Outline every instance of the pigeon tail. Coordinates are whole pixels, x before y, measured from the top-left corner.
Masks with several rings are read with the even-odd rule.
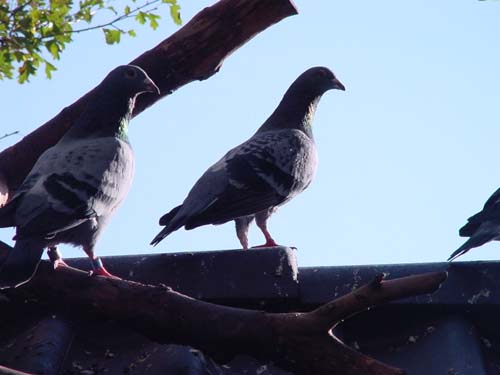
[[[462,237],[470,237],[474,235],[474,234],[478,229],[481,223],[475,222],[469,222],[463,226],[459,231],[459,235]]]
[[[177,217],[178,212],[182,207],[182,205],[179,205],[166,214],[161,217],[158,224],[165,226],[155,237],[150,244],[155,246],[171,233],[176,230],[182,227],[185,223],[184,217]]]
[[[481,211],[474,215],[469,218],[467,223],[459,230],[459,235],[463,237],[472,237],[480,227],[487,218],[487,214],[485,215],[484,211]]]
[[[159,224],[163,226],[167,226],[172,220],[180,209],[181,209],[182,205],[179,205],[171,210],[171,211],[164,215],[159,219]]]
[[[484,232],[473,236],[469,239],[461,246],[454,252],[452,253],[448,259],[448,261],[452,261],[462,255],[466,253],[471,249],[482,245],[493,240],[498,236],[494,233],[488,232]]]
[[[171,233],[179,228],[180,228],[180,226],[176,228],[177,227],[172,227],[172,228],[167,226],[158,233],[150,243],[150,245],[155,246]]]
[[[15,288],[29,281],[33,276],[36,271],[41,259],[45,245],[43,240],[37,239],[31,239],[18,239],[14,248],[10,250],[6,260],[0,266],[0,289]]]

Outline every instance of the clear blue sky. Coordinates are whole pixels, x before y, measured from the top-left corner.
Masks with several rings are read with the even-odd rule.
[[[147,244],[160,229],[156,222],[160,216],[181,202],[197,178],[229,149],[248,138],[274,109],[288,86],[303,70],[316,65],[328,65],[346,86],[347,92],[326,92],[319,106],[314,125],[320,161],[317,177],[308,190],[280,209],[270,220],[270,229],[278,243],[297,247],[300,266],[443,261],[463,242],[457,231],[500,185],[500,1],[399,1],[355,2],[296,0],[300,15],[285,20],[262,33],[229,57],[218,74],[206,81],[185,86],[134,119],[130,128],[130,138],[136,154],[136,174],[132,190],[98,244],[97,252],[101,255],[228,249],[239,247],[232,223],[175,232],[154,249]],[[166,16],[156,33],[141,27],[135,39],[126,38],[119,46],[105,46],[101,31],[78,35],[64,53],[52,80],[39,77],[24,85],[6,81],[1,82],[0,99],[2,114],[0,133],[17,130],[26,135],[92,88],[115,66],[128,62],[178,29]],[[500,243],[494,243],[469,252],[462,260],[500,259]],[[212,1],[181,1],[184,22]],[[255,225],[249,238],[253,246],[264,241]],[[83,256],[81,251],[63,247],[64,256]],[[15,135],[0,142],[1,149],[20,139]],[[0,239],[9,241],[14,230],[2,229]]]

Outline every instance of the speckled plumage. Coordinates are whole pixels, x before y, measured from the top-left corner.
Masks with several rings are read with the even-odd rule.
[[[153,239],[152,244],[156,244],[172,232],[182,227],[189,230],[205,224],[221,224],[235,219],[237,235],[243,248],[248,248],[248,227],[254,219],[266,238],[266,245],[275,245],[274,241],[267,230],[267,220],[277,207],[284,204],[308,187],[315,174],[317,162],[317,154],[311,127],[316,107],[323,93],[330,89],[345,89],[328,68],[316,67],[308,70],[298,77],[286,92],[278,107],[250,139],[234,148],[206,171],[193,187],[182,205],[175,208],[161,218],[159,223],[166,227]]]
[[[133,177],[134,157],[126,135],[126,127],[130,119],[136,96],[143,92],[158,92],[158,89],[143,70],[135,66],[120,66],[111,72],[95,90],[93,99],[78,119],[57,144],[47,150],[41,155],[24,181],[6,205],[0,209],[0,226],[16,226],[15,246],[5,262],[0,266],[0,288],[13,287],[28,281],[36,269],[44,248],[53,247],[60,243],[66,243],[82,247],[91,260],[95,262],[94,247],[109,219],[128,192]]]

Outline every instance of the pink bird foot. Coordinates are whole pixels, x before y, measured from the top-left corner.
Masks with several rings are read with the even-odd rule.
[[[266,239],[266,243],[262,245],[256,246],[251,247],[253,248],[259,248],[274,247],[279,246],[272,238],[267,240]]]
[[[100,276],[115,279],[120,280],[122,279],[112,274],[108,271],[107,271],[103,265],[102,261],[100,258],[96,258],[91,260],[93,270],[91,271],[90,272],[90,276]]]
[[[60,252],[58,251],[57,247],[51,247],[47,249],[47,254],[49,258],[49,259],[53,266],[54,271],[55,270],[59,267],[69,267],[64,261],[61,256]]]

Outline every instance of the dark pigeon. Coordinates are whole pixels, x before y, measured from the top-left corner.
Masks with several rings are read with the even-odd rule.
[[[94,248],[99,237],[115,210],[127,194],[132,180],[134,167],[134,156],[127,137],[127,130],[136,98],[140,93],[151,92],[159,94],[159,89],[142,69],[136,66],[126,65],[115,68],[94,90],[93,99],[72,126],[56,145],[48,149],[41,155],[24,181],[6,205],[0,209],[0,227],[16,226],[15,246],[0,267],[0,288],[16,287],[28,281],[35,272],[44,249],[49,247],[49,256],[62,264],[55,248],[57,244],[66,243],[81,247],[90,258],[95,274],[110,276],[94,253]]]
[[[473,248],[481,246],[489,241],[500,240],[500,188],[486,201],[483,210],[469,218],[468,223],[461,228],[458,234],[463,237],[470,237],[467,241],[454,252],[448,259],[449,262],[464,254]]]
[[[247,233],[250,223],[254,220],[265,236],[266,242],[262,247],[277,246],[267,228],[267,220],[276,209],[287,202],[308,187],[314,176],[317,164],[317,154],[312,132],[312,123],[315,111],[322,94],[331,89],[346,90],[342,84],[327,67],[314,67],[301,74],[289,88],[277,108],[250,139],[229,151],[225,156],[207,170],[192,188],[182,205],[174,208],[160,219],[160,224],[166,227],[151,241],[154,246],[172,232],[182,227],[188,230],[207,224],[221,224],[235,219],[237,235],[243,248],[248,249]]]

